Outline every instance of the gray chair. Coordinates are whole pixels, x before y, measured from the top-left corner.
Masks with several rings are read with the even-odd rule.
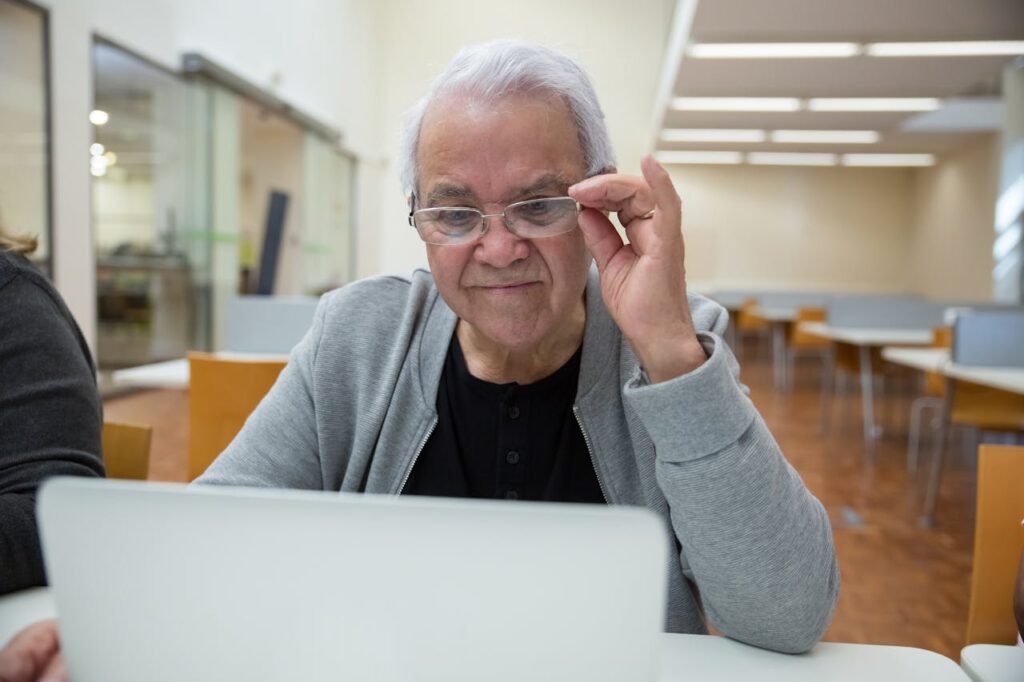
[[[238,352],[273,354],[288,354],[310,328],[319,299],[315,297],[297,296],[243,296],[231,299],[227,302],[224,347],[220,350]]]

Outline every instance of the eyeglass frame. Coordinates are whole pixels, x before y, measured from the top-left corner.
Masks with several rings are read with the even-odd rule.
[[[571,232],[574,228],[541,237],[524,237],[518,234],[510,224],[506,214],[509,209],[520,205],[538,201],[571,199],[575,205],[577,220],[583,209],[583,205],[568,195],[549,197],[540,197],[514,202],[505,206],[500,212],[488,214],[475,208],[464,206],[444,206],[415,209],[416,201],[416,196],[415,192],[410,195],[410,211],[407,218],[408,224],[419,232],[414,220],[415,214],[421,211],[436,210],[458,210],[471,211],[477,213],[481,216],[480,226],[474,229],[478,234],[469,241],[444,244],[439,244],[435,242],[423,242],[440,246],[457,246],[471,244],[477,241],[485,235],[488,229],[488,218],[501,217],[503,223],[508,231],[523,239],[542,239],[557,236]]]

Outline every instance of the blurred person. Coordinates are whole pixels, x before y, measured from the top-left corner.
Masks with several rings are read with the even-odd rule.
[[[26,257],[37,247],[34,239],[10,236],[0,231],[0,594],[47,584],[35,515],[35,491],[45,478],[56,475],[101,477],[105,474],[101,456],[101,408],[91,355],[78,326],[55,288]]]

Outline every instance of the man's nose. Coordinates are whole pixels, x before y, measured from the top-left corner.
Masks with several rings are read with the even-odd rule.
[[[486,224],[484,233],[475,246],[474,257],[480,262],[496,268],[504,268],[529,256],[530,246],[527,240],[519,237],[510,231],[506,225],[501,215],[485,217]]]

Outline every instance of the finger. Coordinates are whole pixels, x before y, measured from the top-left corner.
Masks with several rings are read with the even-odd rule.
[[[51,660],[44,671],[40,682],[69,682],[69,677],[63,656],[59,650]]]
[[[51,619],[28,626],[13,637],[0,653],[0,679],[4,682],[35,682],[48,663],[58,651],[58,641],[55,621]]]
[[[603,272],[608,263],[623,246],[623,241],[608,218],[597,210],[587,208],[583,210],[579,217],[579,225],[588,248],[595,259],[599,272]]]
[[[583,181],[569,188],[569,195],[585,206],[602,210],[618,212],[621,220],[624,212],[629,216],[643,215],[655,207],[655,201],[650,187],[642,178],[618,174],[596,176]],[[625,219],[624,224],[630,221]]]
[[[662,220],[655,222],[664,225],[669,225],[676,229],[681,225],[681,200],[667,171],[649,154],[645,154],[641,161],[641,166],[644,177],[652,191],[656,210],[662,213]]]

